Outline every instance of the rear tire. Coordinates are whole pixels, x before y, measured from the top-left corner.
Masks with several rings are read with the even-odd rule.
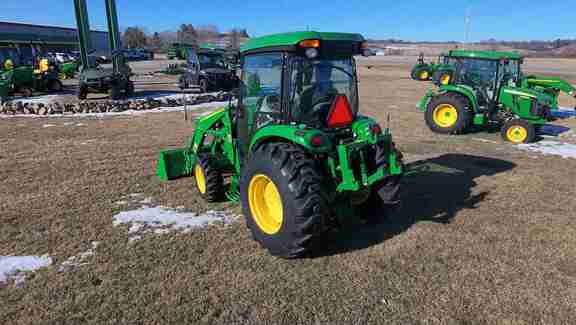
[[[201,93],[207,93],[209,91],[209,87],[208,82],[206,79],[203,78],[199,80],[199,86]]]
[[[529,143],[534,142],[536,135],[536,129],[534,125],[522,119],[511,119],[504,124],[501,130],[501,137],[506,141],[516,144]]]
[[[48,92],[61,92],[63,87],[61,81],[57,79],[50,79],[49,81],[48,79],[47,88]]]
[[[411,74],[412,79],[419,81],[425,81],[430,80],[431,76],[429,69],[425,66],[421,66],[423,67],[418,67],[414,68]]]
[[[215,164],[214,160],[207,155],[199,155],[194,169],[195,182],[196,188],[202,197],[209,202],[216,202],[222,199],[224,192],[224,187],[223,176],[222,174]]]
[[[77,95],[79,100],[85,100],[87,97],[88,91],[88,87],[84,85],[80,85],[78,89]]]
[[[31,88],[29,87],[23,87],[19,89],[19,93],[24,97],[31,97],[33,94],[33,92]]]
[[[292,144],[282,143],[271,143],[262,145],[253,152],[247,160],[241,172],[240,189],[243,211],[246,218],[247,225],[256,241],[273,255],[284,258],[298,258],[310,255],[315,248],[324,229],[324,219],[329,213],[325,192],[322,183],[323,179],[320,169],[315,160],[302,149]]]
[[[440,95],[432,99],[428,105],[425,115],[425,119],[426,123],[431,130],[436,133],[447,134],[460,134],[466,131],[472,121],[472,115],[464,99],[460,96],[448,93]]]

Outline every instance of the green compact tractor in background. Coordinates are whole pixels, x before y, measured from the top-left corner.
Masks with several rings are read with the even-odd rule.
[[[366,53],[364,38],[359,34],[304,32],[296,32],[253,38],[240,49],[241,84],[238,101],[199,119],[187,148],[162,151],[157,167],[159,176],[163,181],[185,176],[194,176],[198,192],[208,201],[216,201],[225,197],[229,200],[240,200],[250,230],[257,241],[274,255],[286,258],[295,258],[307,255],[317,246],[323,233],[358,215],[362,216],[370,222],[377,222],[398,203],[398,193],[403,172],[402,155],[395,147],[389,129],[382,129],[374,119],[359,114],[359,100],[354,56]]]
[[[442,77],[434,79],[437,89],[430,89],[418,104],[418,108],[425,113],[425,121],[431,130],[438,133],[453,134],[463,133],[473,126],[486,127],[490,125],[500,127],[502,136],[505,140],[516,144],[533,142],[540,126],[552,119],[550,112],[557,109],[559,91],[565,91],[572,96],[576,95],[573,89],[569,89],[568,84],[560,79],[549,78],[541,79],[533,77],[523,77],[521,69],[523,59],[518,53],[510,52],[453,50],[446,57],[446,65],[437,71]]]
[[[426,81],[431,80],[434,76],[437,70],[444,65],[445,60],[444,58],[444,54],[441,54],[438,58],[436,62],[426,63],[424,59],[424,55],[425,54],[421,53],[417,60],[417,64],[412,68],[411,73],[411,78],[415,80],[422,81]]]

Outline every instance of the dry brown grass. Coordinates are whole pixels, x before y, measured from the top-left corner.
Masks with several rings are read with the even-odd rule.
[[[477,133],[456,137],[433,135],[424,125],[422,115],[414,107],[428,85],[408,80],[409,65],[379,64],[370,69],[360,68],[363,111],[383,121],[390,112],[395,139],[412,164],[402,192],[404,204],[389,224],[371,228],[357,225],[331,236],[321,257],[286,262],[270,256],[251,240],[243,221],[229,227],[215,226],[187,234],[151,235],[134,244],[127,244],[126,227],[112,227],[112,216],[121,209],[114,203],[130,193],[143,193],[159,204],[200,212],[210,209],[240,210],[235,204],[207,205],[199,199],[189,178],[162,185],[153,172],[159,149],[182,144],[192,130],[179,113],[151,114],[144,116],[78,120],[85,126],[61,126],[67,119],[0,119],[0,255],[51,254],[57,264],[89,247],[91,241],[102,241],[90,263],[60,274],[55,266],[35,272],[23,287],[8,286],[0,290],[0,323],[13,324],[378,324],[461,324],[466,323],[541,324],[570,324],[576,322],[576,242],[575,199],[576,160],[527,154],[501,142],[497,134]],[[575,127],[576,121],[562,121],[563,125]],[[476,137],[498,143],[475,142]],[[47,122],[58,126],[42,128]]]

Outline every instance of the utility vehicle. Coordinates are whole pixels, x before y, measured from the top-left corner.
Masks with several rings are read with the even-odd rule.
[[[513,143],[528,143],[534,141],[539,127],[552,119],[551,110],[557,109],[559,91],[563,91],[572,96],[576,95],[573,87],[569,83],[557,78],[524,77],[520,68],[523,61],[522,55],[514,52],[452,50],[446,57],[446,65],[437,71],[438,78],[434,80],[437,87],[429,90],[416,106],[425,113],[425,122],[434,133],[457,134],[465,132],[474,126],[483,127],[495,126],[501,129],[501,134],[504,139]]]
[[[99,93],[109,93],[112,99],[119,99],[122,95],[131,96],[134,92],[134,84],[130,79],[132,72],[126,61],[121,44],[120,39],[116,6],[115,0],[105,0],[105,4],[108,26],[108,31],[112,62],[112,69],[104,68],[98,65],[90,56],[93,51],[91,42],[89,21],[86,0],[74,0],[75,12],[78,32],[80,55],[80,60],[78,92],[78,98],[82,100],[87,98],[88,93],[92,92]]]
[[[184,71],[179,80],[179,88],[184,89],[195,87],[199,88],[201,92],[217,91],[221,90],[228,91],[238,87],[238,79],[235,72],[227,62],[224,50],[210,47],[202,47],[197,50],[190,48],[187,49],[187,63],[182,67]]]
[[[238,101],[199,119],[187,148],[162,151],[158,164],[158,175],[163,181],[185,176],[194,176],[197,190],[207,201],[216,201],[224,198],[241,201],[246,223],[254,238],[273,255],[285,258],[295,258],[308,255],[322,243],[322,234],[352,219],[365,218],[370,222],[379,222],[398,202],[398,193],[403,172],[402,155],[395,147],[390,131],[381,127],[374,119],[360,114],[356,67],[354,56],[364,54],[366,49],[364,38],[358,34],[313,32],[309,31],[272,35],[251,39],[240,50],[241,85],[238,95]]]

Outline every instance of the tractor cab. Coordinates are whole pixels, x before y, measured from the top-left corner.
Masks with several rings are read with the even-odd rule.
[[[241,60],[242,72],[239,103],[237,115],[238,119],[237,128],[245,143],[259,130],[267,126],[277,124],[290,124],[319,129],[329,132],[335,132],[351,124],[357,115],[359,106],[355,60],[353,56],[365,53],[362,40],[353,38],[349,40],[304,38],[299,42],[281,47],[280,51],[275,49],[275,40],[282,40],[281,35],[262,39],[256,44],[250,42],[241,49]],[[270,46],[261,46],[270,41]],[[311,36],[317,36],[310,32]]]
[[[518,86],[521,79],[521,71],[520,66],[522,59],[519,54],[510,52],[495,52],[455,50],[450,52],[446,58],[446,64],[454,68],[450,81],[442,84],[458,84],[470,87],[477,93],[479,108],[486,109],[494,107],[498,102],[501,91],[504,87],[514,87]]]

